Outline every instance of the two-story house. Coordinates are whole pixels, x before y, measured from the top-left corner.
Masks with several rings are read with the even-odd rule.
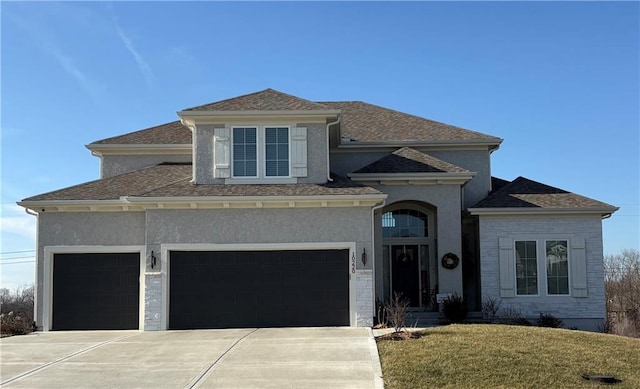
[[[20,204],[38,216],[36,323],[43,330],[86,329],[172,329],[287,326],[371,326],[374,321],[376,300],[385,301],[400,292],[417,311],[438,311],[437,297],[457,292],[472,310],[479,310],[483,300],[493,298],[529,317],[548,312],[577,327],[592,328],[605,317],[601,219],[618,210],[613,206],[520,177],[511,182],[491,177],[490,156],[502,144],[499,138],[361,102],[314,102],[270,89],[179,111],[177,121],[95,142],[87,146],[101,161],[101,179],[24,199]]]

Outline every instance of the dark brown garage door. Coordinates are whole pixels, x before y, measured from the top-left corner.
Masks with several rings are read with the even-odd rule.
[[[314,251],[251,251],[229,252],[170,252],[170,289],[169,328],[174,329],[249,327],[325,326],[349,325],[349,291],[348,250],[318,250]]]
[[[82,254],[55,254],[53,264],[53,313],[52,330],[94,330],[139,329],[139,291],[140,253],[84,253]]]

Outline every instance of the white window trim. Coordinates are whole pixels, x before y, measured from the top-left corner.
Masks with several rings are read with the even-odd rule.
[[[354,270],[356,266],[356,242],[306,242],[302,243],[258,243],[202,244],[161,244],[161,267],[162,271],[161,284],[161,303],[163,307],[160,318],[160,330],[168,330],[168,318],[170,307],[169,301],[170,269],[170,251],[269,251],[292,250],[308,250],[349,249],[349,255],[348,267],[344,270],[349,273],[349,307],[350,327],[356,327],[357,325],[356,274],[367,271],[361,270]]]
[[[53,263],[55,254],[94,253],[140,253],[139,297],[139,330],[143,332],[145,324],[145,279],[146,263],[145,246],[130,245],[132,246],[44,246],[44,256],[43,293],[42,330],[46,332],[52,330],[53,316]]]
[[[230,178],[225,179],[225,183],[232,184],[254,184],[258,183],[277,184],[288,184],[297,182],[297,178],[292,176],[292,130],[293,125],[289,124],[273,124],[265,125],[247,124],[245,125],[236,125],[230,126],[230,159],[231,171]],[[265,132],[267,128],[287,128],[288,134],[288,150],[289,176],[266,176],[266,140]],[[256,176],[236,176],[234,169],[234,150],[233,131],[238,128],[256,128],[256,164]]]
[[[571,296],[572,286],[572,266],[571,262],[572,254],[571,255],[572,248],[572,244],[571,239],[567,238],[547,238],[542,240],[542,244],[544,249],[544,275],[545,291],[545,295],[551,297],[564,297]],[[566,241],[567,245],[567,278],[568,282],[567,287],[568,293],[564,294],[548,294],[548,273],[546,255],[546,243],[549,241]]]
[[[558,237],[545,235],[544,237],[537,236],[533,237],[529,236],[517,237],[513,237],[512,248],[513,246],[513,272],[515,293],[515,297],[524,298],[547,297],[555,298],[572,297],[572,263],[571,265],[572,238],[563,235]],[[568,294],[548,294],[548,275],[546,263],[546,241],[567,241],[568,281]],[[536,262],[537,270],[538,290],[538,294],[518,294],[517,281],[516,254],[517,256],[516,243],[520,241],[536,241]]]

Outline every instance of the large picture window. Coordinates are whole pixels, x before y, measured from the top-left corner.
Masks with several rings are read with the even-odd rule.
[[[547,289],[548,295],[569,295],[569,278],[568,255],[568,242],[565,240],[549,240],[545,241],[546,251]]]
[[[538,295],[538,283],[537,256],[536,241],[515,241],[516,259],[516,289],[517,295]]]

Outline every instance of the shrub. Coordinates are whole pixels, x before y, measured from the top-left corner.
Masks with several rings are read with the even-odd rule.
[[[2,335],[19,335],[33,332],[34,291],[33,285],[25,285],[24,287],[18,288],[13,292],[6,288],[0,289],[0,328]]]
[[[539,317],[537,320],[537,326],[539,327],[558,328],[562,328],[564,324],[563,321],[554,316],[550,314],[546,314],[540,313]]]
[[[507,307],[502,310],[502,314],[500,316],[501,321],[503,324],[514,325],[526,326],[530,326],[531,324],[528,319],[525,318],[521,313],[521,311],[512,307]]]
[[[502,300],[499,300],[495,298],[491,297],[484,300],[481,307],[483,318],[493,321],[498,317],[497,314],[499,311]]]
[[[386,328],[388,325],[387,315],[386,312],[386,303],[380,299],[376,299],[376,307],[375,328]]]
[[[444,314],[445,318],[451,322],[456,323],[463,321],[466,317],[468,312],[466,305],[463,298],[454,293],[443,300],[443,306]]]
[[[409,300],[403,297],[400,293],[395,292],[391,303],[385,304],[385,309],[386,317],[389,323],[394,329],[395,333],[401,332],[405,325],[408,315],[408,309],[410,304]]]

